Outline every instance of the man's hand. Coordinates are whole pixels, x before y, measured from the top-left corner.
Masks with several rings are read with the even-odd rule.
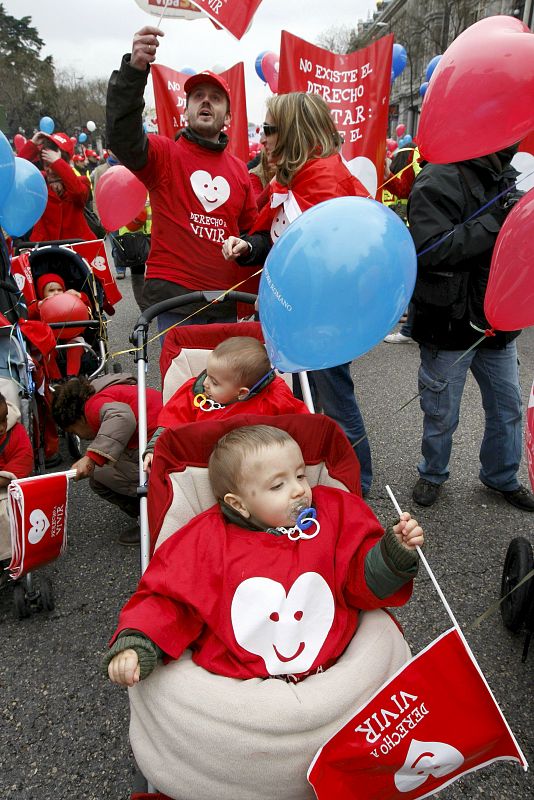
[[[72,469],[76,469],[76,473],[75,480],[78,481],[84,478],[90,477],[93,473],[95,466],[95,462],[91,458],[87,456],[83,456],[82,458],[72,465]]]
[[[159,45],[158,36],[164,36],[164,32],[158,28],[146,26],[139,30],[134,36],[130,63],[132,67],[141,71],[145,71],[148,65],[156,60],[156,52]]]

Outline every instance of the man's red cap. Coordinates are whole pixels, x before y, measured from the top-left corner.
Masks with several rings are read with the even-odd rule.
[[[229,104],[231,104],[231,98],[230,89],[228,84],[221,75],[215,73],[208,70],[204,71],[191,76],[185,81],[184,88],[186,95],[189,95],[192,90],[197,86],[203,83],[210,83],[214,84],[224,91],[227,96]]]
[[[43,136],[49,139],[55,143],[59,148],[61,150],[69,154],[72,159],[74,152],[74,143],[71,139],[67,134],[61,132],[50,134],[48,134],[41,132],[41,136]]]

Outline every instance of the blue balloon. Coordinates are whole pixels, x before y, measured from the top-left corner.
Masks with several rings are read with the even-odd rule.
[[[419,88],[419,95],[422,97],[424,97],[428,87],[428,81],[426,81],[421,84]]]
[[[262,82],[267,83],[265,76],[262,69],[262,61],[264,57],[268,51],[263,51],[256,57],[255,64],[255,70],[258,76]]]
[[[321,369],[345,363],[371,349],[393,328],[410,300],[415,283],[417,259],[412,237],[402,220],[387,207],[373,200],[360,197],[342,197],[326,201],[311,208],[296,219],[274,245],[265,263],[259,287],[259,312],[265,342],[272,365],[284,372]]]
[[[430,61],[427,66],[425,76],[428,83],[434,71],[442,57],[441,55],[435,55]]]
[[[43,116],[40,120],[39,125],[39,130],[44,133],[48,134],[52,134],[54,131],[55,125],[54,121],[51,117],[47,116]]]
[[[12,236],[20,236],[26,233],[37,222],[44,212],[48,198],[48,192],[46,182],[38,168],[31,162],[22,158],[14,157],[15,167],[13,184],[0,211],[0,225]]]
[[[406,66],[407,62],[407,53],[404,47],[397,43],[393,43],[392,62],[392,69],[395,77],[397,77],[402,73]]]
[[[399,141],[398,143],[400,147],[403,147],[412,142],[412,136],[409,134],[405,134]]]
[[[78,142],[83,143],[87,141],[87,134],[83,132],[79,134],[78,138]]]
[[[15,158],[10,144],[4,134],[0,130],[0,208],[1,208],[13,184],[15,172]]]
[[[185,74],[191,76],[197,74],[195,70],[193,68],[189,67],[184,67],[179,71],[183,74]]]

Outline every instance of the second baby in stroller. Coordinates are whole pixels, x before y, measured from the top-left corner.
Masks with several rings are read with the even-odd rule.
[[[293,413],[308,413],[308,409],[302,401],[296,398],[282,378],[276,375],[270,363],[264,344],[252,336],[233,336],[219,343],[208,356],[206,369],[180,386],[164,406],[158,420],[158,429],[148,444],[145,453],[144,466],[146,471],[150,471],[156,442],[163,429],[181,424],[219,419],[243,413],[269,415]]]

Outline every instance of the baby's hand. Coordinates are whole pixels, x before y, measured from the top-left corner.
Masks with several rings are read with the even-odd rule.
[[[153,453],[147,453],[144,459],[143,464],[143,468],[146,474],[150,476],[152,461],[153,463]]]
[[[424,543],[424,533],[416,519],[412,519],[408,512],[403,512],[400,519],[399,523],[392,528],[395,534],[399,543],[408,549],[413,550],[418,546],[421,547]]]
[[[112,682],[122,686],[132,686],[139,682],[140,678],[140,669],[138,656],[135,650],[131,649],[127,649],[115,655],[108,665],[108,673],[109,677]]]

